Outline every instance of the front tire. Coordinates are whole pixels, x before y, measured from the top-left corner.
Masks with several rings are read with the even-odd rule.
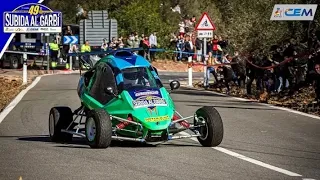
[[[196,111],[196,115],[198,119],[198,121],[195,120],[195,125],[205,125],[198,129],[200,132],[201,136],[197,137],[198,140],[202,146],[207,147],[214,147],[220,145],[223,139],[224,130],[223,125],[223,123],[221,117],[219,113],[214,107],[210,106],[204,106]]]
[[[73,135],[68,133],[62,132],[61,131],[62,129],[66,129],[73,121],[73,114],[72,110],[68,107],[54,107],[52,108],[51,108],[49,116],[49,134],[51,141],[56,142],[67,142],[72,141],[72,139]]]
[[[93,110],[88,113],[86,122],[85,127],[86,138],[88,143],[91,148],[106,148],[110,146],[112,138],[112,123],[110,117],[110,116],[106,111],[102,109],[97,109],[99,110]]]

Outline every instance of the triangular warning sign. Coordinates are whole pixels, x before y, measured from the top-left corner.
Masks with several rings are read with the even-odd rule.
[[[203,13],[201,18],[196,27],[196,30],[214,30],[216,29],[214,24],[211,20],[206,12],[204,13]]]

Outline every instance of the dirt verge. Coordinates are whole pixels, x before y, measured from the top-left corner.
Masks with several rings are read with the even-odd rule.
[[[275,106],[288,108],[302,112],[315,115],[320,116],[320,102],[314,101],[315,97],[315,93],[312,86],[302,88],[292,94],[287,91],[280,93],[274,94],[276,93],[271,93],[256,91],[254,84],[252,87],[253,95],[247,95],[244,89],[232,85],[229,94],[230,96],[244,98],[249,100],[273,105]],[[211,85],[208,90],[220,93],[226,94],[226,88],[222,87],[221,89],[217,86]],[[203,88],[203,85],[201,81],[192,84],[197,88]]]

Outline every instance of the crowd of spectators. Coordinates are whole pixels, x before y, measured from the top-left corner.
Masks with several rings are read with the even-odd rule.
[[[215,39],[209,43],[218,44],[218,51],[208,44],[209,56],[207,74],[207,79],[204,83],[204,87],[208,89],[210,76],[212,73],[216,85],[224,85],[227,89],[227,93],[229,93],[230,89],[229,85],[232,83],[247,90],[245,94],[252,95],[252,84],[255,82],[257,92],[267,92],[271,94],[287,95],[290,96],[301,88],[306,86],[313,85],[315,89],[316,96],[315,100],[319,102],[320,98],[320,45],[318,38],[314,37],[308,45],[298,42],[293,39],[285,41],[280,45],[274,45],[268,51],[262,50],[244,55],[240,55],[237,51],[231,56],[226,49],[227,49],[227,42]],[[218,66],[222,63],[226,63],[231,65]],[[222,78],[218,79],[219,74]]]
[[[220,87],[225,86],[228,94],[231,91],[229,85],[233,83],[237,86],[244,88],[248,95],[252,94],[252,85],[255,81],[257,91],[261,92],[266,91],[269,93],[276,93],[280,94],[286,92],[290,94],[302,87],[313,83],[317,96],[316,100],[319,100],[320,72],[319,68],[320,48],[318,38],[314,35],[311,39],[307,47],[303,47],[300,42],[290,41],[286,41],[280,45],[274,45],[266,54],[266,51],[260,52],[253,52],[248,55],[240,55],[237,51],[230,53],[228,40],[218,35],[214,35],[213,39],[208,39],[206,46],[208,59],[205,61],[208,65],[207,72],[207,78],[204,82],[204,87],[209,88],[210,75],[213,75],[214,84],[218,84]],[[205,58],[203,55],[203,41],[197,37],[195,29],[197,18],[194,16],[190,18],[186,17],[181,19],[181,21],[177,26],[177,33],[172,33],[170,43],[172,48],[176,49],[175,58],[178,62],[192,58],[193,61],[204,62]],[[104,50],[122,48],[143,48],[136,52],[151,61],[155,60],[155,52],[148,49],[158,47],[157,36],[157,31],[147,35],[133,32],[126,37],[113,38],[108,43],[105,38],[102,42],[101,49]],[[308,57],[299,55],[302,53],[311,55]],[[288,58],[292,58],[293,60],[283,63]],[[220,65],[226,63],[229,65]]]

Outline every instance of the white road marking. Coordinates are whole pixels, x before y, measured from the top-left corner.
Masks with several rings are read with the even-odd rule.
[[[0,114],[0,124],[5,118],[12,110],[21,100],[30,89],[31,89],[40,81],[41,77],[42,76],[38,76],[28,87],[20,92],[11,102]]]
[[[257,102],[255,102],[255,103],[266,106],[276,109],[285,111],[293,113],[304,116],[320,120],[320,117],[315,115],[309,114],[302,112],[287,108],[275,106],[270,104],[261,103]],[[229,96],[225,94],[220,93],[211,91],[207,91],[203,90],[206,92],[208,92],[214,94],[223,96],[235,99],[240,101],[244,101],[246,102],[250,101],[249,99],[241,98],[237,97]],[[185,87],[190,88],[188,89],[201,90],[197,88],[184,86]]]
[[[221,147],[211,147],[214,149],[221,152],[229,155],[243,160],[257,165],[271,170],[276,171],[283,174],[290,176],[299,177],[303,176],[302,175],[286,170],[269,164],[256,160],[252,158],[248,157],[245,156],[229,150]],[[191,135],[185,132],[181,132],[178,134],[187,135]],[[197,138],[189,138],[192,139],[194,141],[198,142]]]
[[[27,88],[23,90],[11,101],[9,105],[7,105],[5,109],[0,113],[0,124],[5,118],[14,108],[22,99],[28,91],[34,87],[41,79],[41,78],[45,76],[54,75],[69,74],[78,73],[78,71],[70,72],[65,72],[64,71],[54,74],[47,74],[41,75],[37,77],[36,78]]]

